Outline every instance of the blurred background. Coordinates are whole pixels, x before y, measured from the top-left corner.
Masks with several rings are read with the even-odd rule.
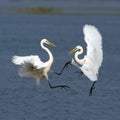
[[[85,15],[119,15],[120,13],[119,0],[85,0],[51,0],[3,0],[3,1],[1,0],[0,7],[0,13],[14,13],[21,14],[19,13],[30,14],[64,14],[68,15],[68,14]]]
[[[120,1],[118,0],[0,0],[0,62],[1,60],[0,69],[0,120],[120,120],[120,50]],[[11,59],[13,55],[18,55],[22,56],[29,55],[39,55],[43,62],[44,61],[48,60],[48,55],[45,51],[41,49],[39,43],[41,39],[46,38],[52,42],[56,44],[56,48],[49,47],[54,56],[54,63],[51,69],[56,71],[60,70],[65,62],[70,61],[73,56],[68,55],[68,53],[71,49],[77,45],[82,45],[84,49],[84,53],[81,57],[86,54],[86,44],[84,40],[83,31],[83,25],[88,24],[96,26],[101,33],[103,37],[103,44],[104,58],[102,66],[100,70],[98,81],[91,97],[88,96],[90,87],[92,83],[86,76],[80,76],[76,73],[76,69],[69,67],[64,71],[63,75],[59,76],[51,74],[49,74],[49,78],[51,82],[51,84],[55,85],[66,84],[72,88],[68,91],[57,89],[51,90],[48,85],[47,81],[45,79],[41,80],[40,86],[36,86],[35,80],[31,78],[23,78],[19,77],[18,72],[18,67],[11,63]]]

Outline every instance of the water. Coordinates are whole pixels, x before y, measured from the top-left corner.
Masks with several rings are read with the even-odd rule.
[[[120,45],[119,39],[120,35],[119,33],[120,29],[120,16],[93,16],[65,15],[58,15],[20,14],[1,14],[0,17],[0,58],[1,62],[0,69],[0,110],[0,120],[57,120],[95,120],[93,119],[102,120],[120,120],[119,110],[120,112],[120,86],[120,71],[119,67],[120,61],[120,57],[119,53],[120,49],[119,45]],[[43,38],[47,38],[51,41],[56,44],[56,48],[49,47],[53,54],[55,58],[52,70],[59,71],[62,67],[65,62],[71,60],[72,56],[68,55],[69,50],[70,50],[78,44],[82,45],[85,49],[86,45],[83,38],[82,28],[85,23],[95,25],[99,29],[102,34],[103,38],[103,42],[104,58],[103,64],[100,70],[99,79],[93,92],[93,97],[88,97],[89,89],[92,83],[84,76],[78,76],[75,69],[70,68],[65,70],[62,76],[60,76],[49,74],[49,79],[53,85],[65,84],[70,86],[72,88],[68,91],[57,89],[53,90],[49,88],[47,81],[45,79],[41,80],[40,86],[36,86],[34,79],[30,78],[20,78],[17,73],[17,67],[11,63],[11,59],[13,55],[27,55],[36,54],[40,56],[43,61],[48,60],[47,53],[42,50],[39,45],[39,41]]]

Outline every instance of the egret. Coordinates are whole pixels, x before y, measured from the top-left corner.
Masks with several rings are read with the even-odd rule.
[[[85,56],[84,55],[83,59],[80,59],[77,57],[83,53],[83,49],[81,45],[80,47],[79,45],[74,48],[74,49],[69,52],[71,54],[75,53],[74,58],[70,61],[66,62],[64,66],[61,71],[62,72],[56,73],[58,72],[55,72],[56,74],[61,75],[65,68],[65,67],[69,65],[69,64],[76,67],[80,70],[80,74],[81,73],[88,77],[93,83],[90,89],[89,96],[92,95],[92,92],[95,87],[95,84],[98,79],[98,76],[99,70],[101,66],[103,59],[102,41],[102,37],[100,33],[96,27],[91,25],[87,25],[87,24],[83,26],[83,29],[84,39],[87,45],[87,52]]]
[[[39,85],[40,81],[42,78],[46,78],[46,80],[48,80],[49,87],[52,88],[56,88],[58,87],[68,89],[69,87],[65,85],[52,86],[50,82],[49,83],[48,72],[50,72],[50,70],[54,60],[54,58],[52,54],[48,48],[43,45],[45,44],[55,47],[55,44],[54,44],[46,39],[42,39],[40,43],[41,47],[47,52],[49,56],[49,60],[45,62],[41,61],[40,57],[38,55],[22,56],[13,56],[12,58],[12,62],[15,64],[20,66],[18,73],[21,77],[31,77],[36,79],[36,84]]]

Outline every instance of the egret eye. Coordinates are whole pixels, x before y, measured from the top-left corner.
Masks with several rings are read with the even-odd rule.
[[[79,49],[75,48],[75,52],[76,51]]]

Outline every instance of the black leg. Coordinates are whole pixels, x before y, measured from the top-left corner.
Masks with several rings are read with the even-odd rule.
[[[70,64],[71,66],[71,61],[68,61],[68,63],[67,61],[60,72],[55,72],[53,71],[54,74],[61,75],[66,67]]]
[[[96,81],[94,81],[90,89],[89,96],[92,96],[92,92],[95,87],[95,85]]]
[[[54,88],[58,88],[59,86],[59,88],[67,90],[71,88],[70,87],[66,85],[64,85],[52,86],[50,82],[48,81],[49,86],[52,90]]]

